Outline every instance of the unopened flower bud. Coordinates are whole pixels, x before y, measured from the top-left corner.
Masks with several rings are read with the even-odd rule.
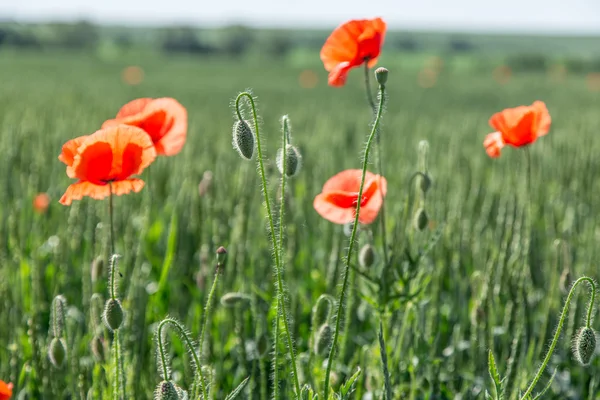
[[[90,347],[93,355],[97,362],[102,363],[106,362],[106,350],[105,345],[106,347],[104,340],[102,339],[98,336],[94,336],[90,344]]]
[[[235,121],[233,128],[233,146],[235,150],[239,153],[241,157],[247,160],[252,159],[254,151],[255,143],[254,133],[246,121],[242,120]]]
[[[370,244],[365,244],[361,249],[359,253],[359,265],[364,268],[368,268],[372,266],[374,264],[376,255],[374,247]]]
[[[592,328],[588,327],[582,327],[577,333],[574,340],[573,347],[574,356],[579,363],[585,366],[589,364],[595,352],[596,348],[597,341],[595,332]]]
[[[94,283],[99,279],[102,277],[104,267],[104,263],[103,258],[99,256],[92,262],[91,269],[91,282]]]
[[[414,226],[417,230],[422,231],[427,227],[429,221],[428,216],[424,208],[420,207],[415,214],[413,224],[414,222]]]
[[[50,360],[52,364],[55,368],[61,368],[65,360],[67,351],[66,346],[64,339],[60,338],[54,337],[50,343],[48,354]]]
[[[432,181],[430,177],[427,173],[423,172],[425,173],[420,173],[417,177],[417,185],[424,195],[425,194],[429,191],[430,187],[431,187]]]
[[[239,306],[244,308],[251,306],[251,297],[247,294],[236,292],[231,292],[222,296],[220,301],[222,305],[228,308],[233,308]]]
[[[103,314],[103,321],[107,328],[113,331],[119,329],[124,319],[124,315],[121,303],[119,299],[110,299],[106,302]]]
[[[157,387],[154,394],[154,400],[179,400],[179,396],[177,391],[174,385],[171,381],[161,381]]]
[[[220,267],[224,266],[227,259],[227,253],[226,249],[222,246],[221,246],[217,249],[216,253],[216,257],[218,266]]]
[[[334,302],[333,298],[329,295],[323,294],[318,299],[316,303],[312,309],[312,319],[313,329],[316,329],[321,326],[327,323],[330,319]]]
[[[301,168],[302,164],[302,157],[298,149],[294,146],[289,144],[286,146],[285,163],[285,167],[283,164],[283,149],[279,149],[276,156],[276,164],[278,169],[281,174],[285,173],[287,177],[292,177],[298,174]]]
[[[387,69],[383,67],[380,67],[375,70],[375,76],[377,81],[379,85],[383,86],[386,84],[388,77],[388,73],[389,73],[388,69]]]
[[[264,334],[261,334],[258,339],[257,342],[257,351],[260,358],[263,358],[267,353],[269,349],[269,343],[268,336]]]
[[[332,336],[333,332],[331,326],[328,324],[323,324],[317,333],[316,339],[314,344],[314,348],[313,350],[316,355],[321,356],[325,356],[329,352],[331,344]]]

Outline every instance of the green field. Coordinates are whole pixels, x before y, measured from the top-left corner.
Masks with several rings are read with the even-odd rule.
[[[158,323],[168,315],[179,320],[199,339],[208,293],[214,278],[216,248],[226,246],[229,258],[218,283],[202,357],[212,399],[224,399],[246,376],[251,379],[239,398],[260,399],[273,394],[273,353],[258,354],[256,343],[265,335],[272,347],[277,298],[271,248],[256,163],[242,160],[231,147],[235,96],[249,87],[257,98],[272,206],[278,211],[279,174],[273,160],[281,142],[280,116],[290,115],[293,141],[304,157],[300,175],[288,181],[285,223],[285,282],[300,383],[310,385],[323,399],[324,358],[313,351],[319,326],[312,326],[312,308],[323,293],[338,297],[348,240],[341,227],[324,220],[313,209],[313,200],[329,177],[346,168],[360,168],[372,117],[364,95],[362,71],[353,70],[344,88],[330,88],[317,54],[278,61],[255,58],[237,61],[142,53],[126,55],[55,52],[18,52],[0,51],[0,205],[0,379],[15,384],[14,399],[112,399],[115,370],[109,347],[114,338],[98,319],[108,295],[107,270],[110,248],[108,200],[83,199],[66,208],[57,201],[71,182],[57,158],[64,141],[99,129],[125,102],[138,97],[174,97],[189,110],[188,140],[181,155],[159,158],[142,176],[147,185],[141,193],[114,198],[116,249],[122,256],[117,279],[126,319],[120,333],[125,399],[150,399],[159,381],[155,336]],[[495,393],[488,369],[488,350],[493,350],[500,374],[508,379],[506,399],[519,398],[534,376],[548,348],[571,282],[584,275],[599,279],[600,141],[600,91],[594,91],[585,75],[568,74],[560,80],[545,72],[516,72],[502,85],[492,78],[496,61],[463,56],[447,57],[433,87],[421,88],[417,76],[429,56],[384,54],[378,64],[390,70],[381,129],[383,172],[387,179],[386,216],[387,237],[400,269],[413,277],[402,281],[386,276],[387,284],[414,297],[391,301],[382,316],[393,399],[483,399],[485,390]],[[379,221],[372,225],[379,262],[364,271],[352,256],[348,295],[331,383],[335,392],[359,367],[362,372],[349,399],[384,399],[384,381],[378,334],[377,290],[360,274],[380,275],[382,246]],[[571,304],[556,350],[534,392],[542,391],[555,371],[555,378],[543,399],[600,399],[599,356],[587,368],[576,363],[569,343],[584,322],[589,290],[581,284]],[[489,159],[481,143],[492,130],[486,122],[495,111],[543,99],[554,119],[550,133],[531,146],[531,193],[527,192],[525,150],[505,147],[501,159]],[[429,141],[429,171],[434,183],[426,198],[430,225],[421,233],[413,228],[415,190],[409,179],[419,168],[418,142]],[[48,356],[52,299],[61,293],[66,299],[67,359],[61,369],[53,366]],[[193,387],[194,373],[184,343],[172,333],[167,334],[173,381],[188,391]],[[285,338],[281,338],[279,349],[280,398],[293,398],[293,383]],[[230,292],[246,293],[252,299],[250,308],[226,308],[218,299]],[[133,87],[123,83],[120,72],[131,64],[143,68],[144,82]],[[439,240],[417,265],[407,266],[406,245],[413,255],[439,233]],[[52,201],[46,214],[35,213],[31,202],[39,192],[47,192]],[[298,75],[308,68],[319,78],[315,88],[302,88]],[[95,356],[89,347],[95,335],[104,338],[106,357]],[[204,197],[197,190],[205,171],[213,171],[212,187]],[[365,229],[359,236],[359,249],[370,237]],[[99,258],[105,262],[100,272],[92,264]]]

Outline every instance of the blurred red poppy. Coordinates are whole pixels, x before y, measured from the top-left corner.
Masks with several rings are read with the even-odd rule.
[[[537,138],[546,135],[550,128],[551,122],[551,118],[544,102],[540,101],[535,101],[532,105],[506,109],[493,115],[489,121],[490,126],[498,131],[488,134],[484,142],[484,146],[488,155],[494,158],[500,156],[501,149],[506,145],[510,145],[514,147],[521,147],[535,142]]]
[[[48,194],[46,193],[40,193],[35,196],[35,197],[33,201],[33,207],[36,212],[40,214],[44,214],[47,210],[49,206],[50,202],[50,198]]]
[[[65,144],[59,159],[67,165],[67,175],[71,178],[77,178],[78,182],[70,185],[59,202],[64,205],[70,205],[73,200],[79,200],[86,196],[96,199],[103,199],[111,194],[122,195],[132,191],[138,192],[144,187],[144,182],[140,179],[130,177],[139,173],[154,161],[156,154],[151,138],[144,130],[132,126],[121,125],[102,129],[89,136],[72,140]]]
[[[187,111],[181,104],[174,99],[170,98],[160,98],[156,99],[148,98],[139,98],[124,105],[117,114],[115,119],[108,120],[103,123],[102,128],[105,128],[122,124],[134,126],[138,127],[146,131],[150,136],[155,147],[158,155],[172,156],[180,152],[186,140],[187,130]]]
[[[386,30],[386,23],[380,18],[376,18],[371,20],[352,20],[345,23],[335,29],[326,41],[321,50],[320,56],[325,68],[329,73],[329,85],[334,86],[344,86],[349,70],[359,66],[366,62],[369,68],[373,67],[377,62],[377,58],[379,57]]]
[[[315,197],[313,205],[318,214],[327,220],[337,224],[345,224],[354,221],[355,213],[362,174],[362,170],[358,169],[350,169],[341,172],[330,178],[324,185],[321,193]],[[359,213],[359,222],[363,224],[370,224],[375,220],[383,203],[383,196],[385,196],[387,189],[387,182],[385,178],[367,171],[366,173],[360,210]]]
[[[5,383],[4,381],[0,380],[0,400],[8,400],[11,398],[12,394],[13,384],[11,383]]]

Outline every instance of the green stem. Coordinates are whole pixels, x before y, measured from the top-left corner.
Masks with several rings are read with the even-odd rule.
[[[343,280],[342,287],[338,301],[338,305],[336,315],[336,323],[328,358],[324,386],[324,399],[328,399],[330,375],[340,328],[341,314],[344,303],[345,295],[347,287],[351,259],[356,239],[356,234],[359,221],[359,215],[362,199],[369,156],[374,138],[376,134],[382,115],[385,96],[385,87],[380,85],[380,92],[379,103],[375,120],[365,148],[362,170],[361,181],[358,194],[354,221],[347,254],[344,263]]]
[[[380,224],[383,246],[383,257],[384,265],[387,265],[389,261],[388,257],[387,240],[387,233],[385,213],[385,198],[380,184],[379,189],[382,199]],[[371,95],[370,82],[370,71],[366,60],[364,64],[365,87],[369,104],[373,112],[375,112],[375,104]],[[380,136],[380,132],[376,132],[375,140],[376,142],[376,163],[377,173],[381,176],[383,176],[382,157],[382,153]]]
[[[384,337],[383,322],[383,315],[380,315],[379,328],[379,335],[380,355],[382,363],[384,379],[384,384],[386,396],[385,397],[386,400],[392,400],[392,389],[390,376],[389,371],[388,363],[386,346]]]
[[[284,328],[292,365],[293,377],[297,398],[300,394],[300,387],[297,369],[295,352],[290,332],[288,319],[285,304],[284,289],[282,275],[283,265],[278,248],[277,241],[271,208],[270,204],[262,151],[257,112],[254,100],[251,94],[247,92],[242,92],[237,96],[235,106],[237,115],[240,120],[243,120],[240,109],[240,102],[243,97],[246,97],[250,104],[252,111],[255,128],[256,142],[257,140],[258,163],[261,177],[263,194],[264,196],[266,209],[268,216],[272,248],[274,254],[276,269],[277,288],[280,307],[282,316],[284,321]]]
[[[110,231],[111,251],[111,255],[115,254],[114,228],[113,211],[113,195],[112,184],[113,183],[109,182],[109,187],[110,191],[109,198],[109,209]]]
[[[115,375],[113,391],[114,391],[113,396],[113,400],[120,400],[120,395],[119,397],[121,382],[120,359],[119,328],[114,331],[113,345],[114,347],[114,361]]]
[[[587,312],[586,325],[589,328],[591,324],[596,292],[596,285],[593,279],[584,276],[575,281],[569,292],[562,311],[560,317],[554,336],[547,353],[536,375],[524,394],[522,395],[521,400],[527,399],[540,379],[545,369],[548,364],[558,342],[568,311],[571,302],[577,286],[584,281],[588,282],[591,288],[591,294]]]
[[[218,281],[220,273],[220,266],[218,263],[217,268],[211,289],[208,296],[207,302],[205,307],[203,327],[202,327],[199,345],[199,354],[201,358],[203,354],[203,346],[205,338],[205,334],[209,321],[210,313],[212,306],[213,299],[215,291]],[[202,368],[201,364],[198,364],[199,376],[200,376],[203,395],[203,399],[208,400],[208,395],[206,381],[202,372]]]

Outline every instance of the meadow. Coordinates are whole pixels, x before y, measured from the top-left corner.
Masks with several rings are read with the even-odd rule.
[[[124,399],[150,399],[161,379],[155,340],[157,324],[167,316],[180,320],[196,341],[200,337],[207,300],[215,275],[215,251],[223,245],[228,258],[219,276],[201,357],[213,399],[223,399],[250,376],[238,398],[261,399],[273,396],[273,328],[276,318],[276,280],[256,161],[243,161],[232,148],[233,102],[239,93],[250,87],[258,105],[266,170],[274,215],[279,208],[280,175],[275,165],[275,154],[281,146],[281,116],[288,115],[303,164],[297,176],[287,180],[284,276],[291,333],[295,343],[299,381],[322,395],[326,357],[317,344],[322,325],[316,305],[322,295],[338,296],[348,239],[343,226],[325,221],[312,206],[326,179],[345,169],[360,167],[373,116],[365,98],[362,70],[352,71],[344,88],[330,88],[318,56],[297,62],[239,61],[145,54],[110,58],[66,52],[35,53],[3,51],[0,55],[0,183],[0,379],[14,383],[14,399],[113,399],[114,368],[110,350],[112,334],[99,320],[108,292],[110,245],[108,202],[86,198],[66,208],[57,201],[71,182],[57,158],[64,141],[94,132],[125,103],[137,97],[174,97],[187,108],[189,119],[188,140],[179,156],[158,158],[142,175],[147,185],[140,193],[114,197],[115,248],[120,257],[116,279],[126,318],[120,330]],[[359,232],[359,245],[352,259],[342,331],[330,383],[335,392],[360,369],[348,399],[383,399],[385,393],[378,332],[382,319],[393,399],[477,399],[495,391],[487,366],[491,349],[502,377],[506,375],[506,399],[518,398],[528,385],[546,353],[571,283],[583,274],[598,280],[600,172],[600,94],[582,74],[514,73],[501,82],[493,76],[493,63],[480,66],[460,58],[444,59],[433,79],[418,80],[427,58],[383,53],[377,65],[389,68],[386,103],[380,126],[383,171],[388,183],[385,205],[388,241],[401,272],[384,277],[400,294],[379,314],[376,287],[365,276],[381,275],[381,239],[375,234],[376,262],[367,268],[358,264],[358,252],[381,227],[379,220]],[[589,292],[582,284],[575,293],[558,344],[535,392],[541,391],[556,373],[543,399],[600,399],[599,356],[585,367],[575,362],[570,341],[584,323]],[[528,192],[525,150],[505,148],[500,159],[489,159],[482,145],[492,113],[536,100],[544,100],[553,118],[551,132],[531,146],[531,188]],[[194,372],[184,343],[171,331],[166,335],[172,380],[186,390],[194,385]],[[64,295],[67,359],[57,369],[47,355],[52,335],[52,303],[56,295]],[[422,232],[413,226],[418,197],[412,176],[422,168],[418,143],[428,141],[427,171],[433,181],[427,196],[428,221]],[[279,342],[279,398],[294,398],[290,364],[283,337]],[[128,65],[138,65],[145,71],[142,83],[125,85],[121,73]],[[47,193],[52,201],[46,211],[39,212],[31,205],[37,193]]]

